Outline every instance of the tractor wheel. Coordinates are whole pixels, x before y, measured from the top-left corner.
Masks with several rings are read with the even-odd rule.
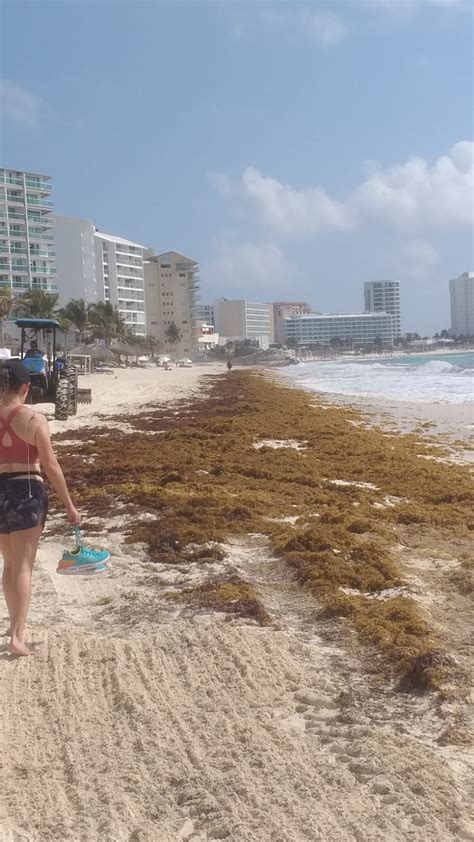
[[[64,376],[60,376],[57,382],[55,400],[55,420],[68,420],[70,401],[70,383],[68,378]]]
[[[66,365],[62,371],[61,376],[67,379],[70,385],[69,398],[69,415],[76,415],[78,406],[78,378],[76,366]]]

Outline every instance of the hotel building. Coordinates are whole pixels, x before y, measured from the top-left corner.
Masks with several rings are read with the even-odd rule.
[[[285,319],[293,316],[312,313],[312,308],[307,302],[299,302],[281,301],[272,303],[272,341],[277,344],[282,344],[285,340]]]
[[[82,219],[55,216],[54,223],[56,250],[58,284],[61,306],[66,305],[71,298],[83,298],[87,303],[108,302],[117,307],[128,329],[137,335],[146,336],[146,325],[143,257],[146,247],[126,239],[99,231],[91,221]]]
[[[211,304],[205,304],[201,303],[199,306],[199,316],[202,322],[207,325],[211,326],[215,326],[215,321],[214,306]]]
[[[400,281],[384,280],[379,281],[364,282],[364,301],[365,311],[369,313],[387,313],[393,316],[394,324],[394,337],[399,337],[401,333],[400,285]]]
[[[1,168],[0,173],[0,286],[10,287],[17,296],[31,289],[40,289],[52,293],[57,292],[53,223],[52,180],[47,175]]]
[[[385,313],[341,314],[314,314],[300,315],[285,319],[285,336],[287,342],[294,342],[299,345],[324,344],[329,344],[332,339],[349,340],[357,344],[367,344],[379,339],[386,343],[391,343],[395,336],[395,330],[393,316]]]
[[[237,340],[248,339],[257,341],[262,348],[268,348],[271,340],[272,330],[271,304],[251,302],[244,299],[240,300],[230,300],[222,298],[215,301],[214,306],[216,329],[220,335],[230,340]]]
[[[456,278],[449,281],[451,308],[451,331],[454,336],[474,336],[474,272],[465,272]]]
[[[199,266],[198,262],[175,251],[171,251],[155,256],[151,250],[146,251],[144,267],[147,323],[147,333],[160,341],[164,346],[164,350],[178,357],[198,352],[198,326],[201,320],[199,301]],[[167,333],[171,325],[175,325],[179,332],[180,338],[178,342],[170,342]]]

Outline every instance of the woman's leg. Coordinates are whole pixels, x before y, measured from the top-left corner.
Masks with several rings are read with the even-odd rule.
[[[10,637],[11,631],[11,620],[13,609],[14,599],[12,587],[12,569],[11,560],[10,535],[6,534],[2,534],[0,537],[0,551],[2,554],[4,560],[2,578],[2,586],[9,616],[9,629],[8,634]]]
[[[26,656],[31,654],[24,642],[24,633],[28,609],[31,596],[31,577],[39,541],[43,530],[42,523],[34,528],[10,533],[11,594],[13,599],[10,616],[11,624],[11,637],[9,647],[9,651],[13,654]]]

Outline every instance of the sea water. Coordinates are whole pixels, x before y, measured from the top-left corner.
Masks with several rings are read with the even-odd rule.
[[[474,398],[474,351],[462,353],[391,356],[374,359],[344,358],[328,361],[304,362],[281,371],[305,389],[349,396],[420,402],[472,403]]]

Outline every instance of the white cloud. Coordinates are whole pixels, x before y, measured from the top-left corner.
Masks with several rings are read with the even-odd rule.
[[[473,142],[463,141],[454,145],[448,154],[440,157],[431,165],[425,159],[417,157],[395,166],[385,168],[373,161],[365,163],[366,178],[342,201],[333,198],[322,186],[298,188],[285,184],[253,167],[248,167],[244,172],[240,183],[234,187],[227,176],[213,174],[212,179],[220,195],[231,201],[253,207],[258,221],[268,230],[280,236],[307,238],[329,231],[347,231],[366,222],[375,222],[397,231],[447,228],[453,226],[468,226],[473,224],[474,146]]]
[[[287,235],[305,236],[319,233],[328,230],[345,230],[354,226],[355,220],[353,211],[343,203],[331,198],[322,187],[299,189],[283,184],[271,177],[262,175],[255,167],[248,167],[242,177],[241,195],[253,204],[261,221],[274,230]]]
[[[287,289],[295,279],[297,275],[297,270],[287,259],[283,251],[277,244],[270,242],[237,241],[225,239],[218,244],[216,253],[206,270],[206,274],[215,289],[241,296],[242,294],[251,295],[254,289],[258,289],[260,295],[266,292],[273,295],[277,289]]]
[[[403,228],[407,225],[445,227],[451,225],[468,225],[473,223],[473,194],[474,180],[473,159],[474,143],[463,141],[452,147],[449,154],[438,158],[431,167],[423,158],[412,158],[403,164],[384,169],[372,167],[372,173],[355,190],[349,200],[350,204],[366,216],[374,218],[396,228]]]
[[[47,107],[45,101],[22,86],[14,82],[7,80],[0,80],[0,108],[3,119],[9,118],[16,122],[29,127],[35,127],[39,124],[41,112]]]

